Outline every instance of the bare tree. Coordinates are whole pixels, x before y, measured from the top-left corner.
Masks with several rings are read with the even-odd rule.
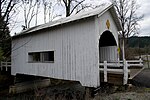
[[[116,0],[114,1],[116,9],[116,10],[118,14],[118,16],[120,20],[122,28],[122,30],[121,34],[123,37],[124,38],[125,38],[138,33],[137,31],[138,31],[139,26],[138,22],[143,18],[143,15],[138,16],[137,13],[137,11],[140,7],[141,6],[137,5],[136,0]]]
[[[121,23],[122,29],[120,33],[120,34],[122,37],[123,45],[122,43],[123,49],[122,48],[123,54],[123,59],[125,59],[124,47],[125,43],[124,44],[125,39],[132,35],[138,34],[139,26],[138,22],[141,20],[142,20],[143,16],[143,15],[138,16],[137,14],[137,10],[141,7],[136,3],[136,0],[113,0],[113,2],[115,6],[116,10],[118,14],[119,19]]]
[[[44,15],[43,13],[44,17],[44,23],[48,22],[47,21],[47,17],[48,17],[48,21],[51,21],[51,15],[52,5],[52,1],[50,0],[44,0],[42,1],[43,9]]]
[[[2,52],[3,50],[3,55],[2,53],[3,59],[4,57],[6,61],[7,60],[9,59],[10,60],[11,42],[11,37],[9,33],[10,33],[8,25],[9,25],[9,22],[11,18],[12,18],[14,13],[15,13],[15,8],[14,10],[15,5],[19,2],[16,0],[1,0],[0,3],[0,48]]]
[[[34,0],[36,1],[30,0],[21,0],[21,6],[23,10],[24,14],[24,25],[22,25],[23,29],[30,28],[32,23],[32,25],[34,24],[35,26],[38,25],[38,21],[39,19],[38,17],[39,13],[44,13],[41,15],[43,15],[42,17],[44,21],[44,23],[46,23],[48,19],[50,21],[51,12],[52,8],[52,0]]]
[[[0,28],[1,32],[2,32],[6,31],[4,30],[8,28],[9,21],[11,17],[10,14],[11,16],[11,12],[15,9],[13,9],[17,2],[16,0],[1,0],[0,3]],[[3,40],[2,37],[1,40]]]
[[[38,15],[40,7],[40,0],[37,0],[37,6],[36,4],[37,9],[36,7],[36,11],[35,18],[36,16],[35,23],[35,27],[37,25]]]
[[[92,7],[92,5],[90,4],[85,3],[84,4],[85,0],[59,0],[60,3],[63,2],[65,7],[66,17],[71,15],[73,12],[77,13],[86,8]]]
[[[23,27],[22,25],[23,29],[30,28],[31,22],[32,21],[34,17],[36,17],[35,24],[36,26],[37,24],[37,18],[39,10],[39,7],[40,3],[39,5],[40,0],[34,0],[36,1],[28,0],[21,0],[21,7],[23,8],[24,16],[24,23]]]

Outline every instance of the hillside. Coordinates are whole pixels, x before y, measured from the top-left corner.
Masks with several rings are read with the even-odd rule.
[[[148,37],[149,36],[144,37],[140,37],[135,36],[131,37],[128,39],[128,43],[129,45],[127,46],[132,47],[134,48],[135,47],[143,48],[146,47],[150,47],[150,36]]]

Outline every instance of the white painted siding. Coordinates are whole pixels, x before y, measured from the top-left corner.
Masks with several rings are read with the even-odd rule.
[[[109,30],[113,35],[116,41],[118,47],[118,32],[117,27],[112,17],[110,12],[108,11],[106,12],[101,16],[97,19],[99,28],[99,39],[100,37],[104,31]],[[110,23],[110,29],[107,29],[106,22],[108,19]]]
[[[14,75],[18,73],[25,74],[50,77],[60,79],[73,80],[80,81],[83,86],[94,87],[96,87],[100,85],[99,76],[99,72],[98,47],[96,43],[97,39],[96,41],[97,36],[95,30],[95,21],[93,16],[93,19],[89,18],[85,20],[75,22],[60,26],[56,28],[50,29],[42,30],[40,34],[35,32],[30,35],[21,37],[13,40],[12,47],[13,47],[12,54],[12,74]],[[28,52],[50,51],[54,49],[54,63],[28,63]]]
[[[108,11],[98,18],[97,17],[97,16],[80,20],[73,22],[67,23],[50,29],[50,28],[22,36],[13,40],[12,45],[12,75],[16,75],[17,73],[33,75],[50,77],[60,79],[73,80],[80,81],[83,86],[94,87],[96,87],[100,85],[99,69],[99,58],[103,60],[105,56],[103,56],[99,57],[99,40],[102,33],[107,30],[106,23],[107,19],[109,19],[110,23],[110,30],[108,31],[112,32],[118,47],[118,39],[117,28],[112,18],[110,13]],[[28,60],[28,52],[39,52],[42,51],[54,51],[54,63],[29,63]],[[102,54],[101,53],[107,51],[107,56],[109,60],[112,58],[116,59],[116,52],[115,52],[117,47],[109,47],[102,50],[101,49],[100,55]],[[110,56],[111,52],[113,52],[115,56]]]
[[[103,61],[112,62],[117,62],[118,59],[117,54],[117,46],[109,46],[105,47],[100,47],[100,52],[99,53],[100,57],[99,55],[100,59],[99,57],[100,62],[105,62]]]
[[[101,16],[98,18],[97,17],[95,21],[96,25],[96,30],[98,34],[97,35],[97,42],[96,42],[99,47],[99,40],[104,31],[105,31],[109,30],[113,35],[116,41],[117,45],[117,46],[110,46],[101,48],[99,52],[100,57],[99,58],[100,62],[104,62],[102,61],[107,60],[109,63],[109,61],[111,62],[118,61],[118,54],[117,50],[118,46],[118,33],[117,27],[112,17],[110,12],[108,11],[106,12]],[[107,28],[106,23],[107,20],[109,20],[110,24],[110,29]]]

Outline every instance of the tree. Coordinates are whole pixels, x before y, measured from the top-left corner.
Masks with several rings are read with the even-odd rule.
[[[2,57],[7,59],[4,60],[6,60],[10,59],[11,45],[11,37],[9,33],[10,33],[9,28],[8,29],[9,22],[14,12],[14,8],[17,2],[17,0],[1,0],[0,3],[0,44],[1,52],[4,52],[0,54],[2,55],[0,56],[4,56]]]
[[[86,8],[92,7],[92,5],[90,4],[84,4],[85,0],[59,0],[59,2],[63,2],[65,6],[66,17],[70,16],[73,12],[77,13]],[[76,10],[76,11],[75,12],[75,10]]]
[[[36,25],[34,26],[38,25],[39,16],[38,18],[39,13],[42,13],[42,17],[41,15],[40,18],[41,20],[43,17],[44,23],[46,23],[48,18],[48,21],[51,21],[51,15],[52,11],[51,13],[52,7],[52,0],[34,0],[36,1],[28,0],[21,0],[21,3],[20,4],[22,9],[24,13],[23,19],[24,21],[24,25],[22,25],[23,29],[23,30],[31,27],[32,24],[32,26]]]
[[[8,24],[9,24],[10,14],[13,10],[13,9],[16,4],[16,0],[1,0],[0,3],[0,25],[1,31],[4,31]]]
[[[1,32],[0,36],[2,40],[0,40],[0,48],[3,53],[3,55],[2,53],[3,58],[7,58],[4,60],[8,60],[9,59],[10,61],[11,49],[11,37],[9,33],[10,33],[8,26],[7,27],[6,25],[5,30],[0,30],[0,34]],[[3,21],[3,23],[4,23],[4,22]]]
[[[37,16],[39,11],[38,8],[39,10],[40,0],[34,0],[36,1],[28,0],[21,0],[21,7],[23,8],[24,18],[24,25],[22,25],[23,29],[23,30],[27,28],[30,28],[31,24],[31,22],[36,15],[35,25],[37,25]]]
[[[1,62],[4,58],[3,57],[3,52],[1,48],[0,49],[0,60]]]
[[[50,0],[44,0],[42,1],[44,13],[43,16],[44,14],[44,23],[46,23],[47,19],[46,21],[47,17],[47,13],[48,15],[49,22],[51,19],[51,15],[52,5],[52,1]]]
[[[122,35],[122,40],[123,44],[122,42],[123,50],[122,48],[123,54],[123,59],[125,59],[124,46],[127,43],[124,43],[126,38],[127,38],[132,35],[138,34],[139,26],[138,22],[141,20],[142,20],[143,16],[143,15],[138,16],[137,14],[137,10],[141,7],[136,3],[136,0],[113,0],[113,2],[115,6],[118,16],[119,20],[120,20],[122,29],[120,33],[121,37]]]
[[[20,4],[24,14],[23,19],[24,17],[24,24],[22,25],[23,29],[30,28],[32,23],[32,26],[34,26],[33,24],[35,23],[35,27],[37,24],[38,26],[38,18],[39,20],[38,15],[40,13],[42,13],[42,16],[40,16],[40,20],[41,18],[44,22],[45,24],[47,21],[51,21],[56,18],[62,16],[61,12],[59,12],[60,8],[60,6],[63,7],[61,6],[65,7],[66,11],[66,16],[70,16],[73,13],[77,13],[84,9],[91,7],[92,7],[92,4],[87,4],[85,1],[87,0],[34,0],[36,1],[28,0],[21,0]]]
[[[10,38],[10,36],[8,32],[5,32],[8,30],[8,26],[10,18],[10,15],[13,10],[14,7],[16,3],[14,0],[1,0],[0,3],[0,42],[3,42],[1,41],[8,39],[6,38]]]
[[[0,35],[1,40],[0,41],[0,46],[1,56],[0,54],[1,58],[0,56],[1,59],[0,60],[10,60],[11,50],[11,37],[9,33],[10,33],[8,26],[4,26],[7,24],[3,21],[1,22],[2,24],[0,26],[1,26]]]

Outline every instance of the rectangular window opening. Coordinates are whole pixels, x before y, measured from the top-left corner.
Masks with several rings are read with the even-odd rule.
[[[32,52],[28,53],[29,58],[29,62],[54,62],[54,51],[44,51],[42,52]]]

